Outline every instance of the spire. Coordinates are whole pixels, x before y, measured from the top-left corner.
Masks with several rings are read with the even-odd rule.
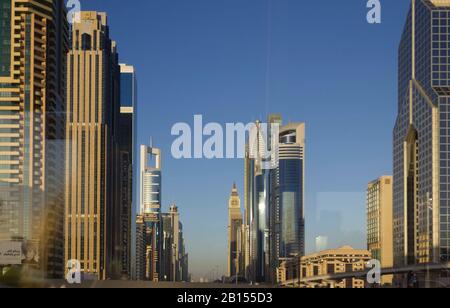
[[[238,196],[238,191],[237,189],[236,182],[234,182],[233,185],[231,196]]]

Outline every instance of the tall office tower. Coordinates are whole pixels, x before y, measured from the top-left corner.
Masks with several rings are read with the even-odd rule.
[[[244,195],[245,201],[245,219],[244,230],[247,230],[244,237],[245,243],[244,251],[248,251],[246,258],[246,275],[249,280],[257,282],[270,282],[272,279],[271,252],[272,248],[271,237],[271,219],[272,211],[270,195],[272,184],[273,169],[276,162],[277,153],[271,153],[274,144],[277,140],[272,140],[272,131],[274,124],[279,124],[281,121],[281,117],[277,115],[269,116],[268,123],[264,123],[257,121],[252,129],[246,148],[245,163]]]
[[[450,68],[449,64],[450,48],[450,7],[450,0],[413,0],[404,29],[399,50],[398,114],[393,135],[394,159],[393,211],[394,229],[394,262],[397,267],[411,264],[450,261],[450,175]]]
[[[270,205],[271,203],[270,228],[271,258],[270,262],[271,276],[271,281],[275,282],[277,269],[284,260],[295,259],[299,260],[305,253],[305,218],[304,214],[305,194],[305,123],[291,123],[279,129],[278,147],[274,155],[276,160],[275,167],[271,172]],[[280,119],[276,124],[281,125]]]
[[[383,268],[393,268],[393,211],[392,202],[393,183],[392,176],[383,176],[369,183],[367,190],[367,240],[368,250],[372,253],[372,258],[380,261]],[[393,276],[382,276],[382,284],[392,284]]]
[[[135,222],[136,212],[136,208],[133,204],[133,186],[133,174],[136,174],[132,167],[136,165],[134,149],[136,134],[136,118],[137,96],[137,85],[134,67],[124,64],[120,64],[120,94],[119,137],[119,161],[120,171],[119,176],[120,178],[119,183],[120,217],[121,221],[120,228],[120,242],[118,246],[120,253],[115,256],[121,259],[117,261],[121,264],[119,272],[122,278],[134,278],[131,273],[135,272],[134,264],[135,256],[136,243],[135,244],[136,234],[135,232],[136,228]]]
[[[305,186],[305,123],[292,123],[282,127],[282,120],[280,115],[269,115],[266,127],[258,121],[255,126],[256,131],[251,134],[253,142],[249,142],[246,150],[244,187],[245,191],[245,224],[249,228],[247,244],[243,245],[248,247],[243,249],[249,251],[249,259],[247,267],[247,276],[250,280],[262,282],[275,282],[277,275],[277,268],[282,260],[289,258],[299,258],[305,254],[305,220],[304,216]]]
[[[244,210],[243,233],[243,242],[244,264],[244,271],[245,277],[250,281],[252,277],[252,261],[251,263],[252,250],[250,234],[250,228],[252,220],[253,215],[252,211],[253,207],[253,201],[252,194],[254,175],[254,160],[250,158],[249,144],[247,144],[245,149],[244,166]]]
[[[279,227],[275,226],[275,233],[279,232],[279,245],[277,245],[278,252],[277,254],[279,258],[287,258],[297,256],[303,256],[305,253],[305,217],[304,213],[305,197],[305,123],[291,123],[281,128],[279,137],[278,164],[278,168],[276,169],[277,177],[274,181],[275,189],[274,193],[277,201],[275,205],[276,210],[274,216]]]
[[[116,277],[121,266],[117,263],[120,243],[120,208],[118,200],[119,173],[118,162],[118,128],[120,109],[119,95],[120,73],[116,43],[110,40],[106,14],[95,12],[81,12],[73,22],[71,36],[71,49],[68,55],[67,89],[68,93],[67,98],[68,116],[66,152],[66,229],[65,252],[66,260],[75,259],[80,261],[82,273],[101,279]]]
[[[173,235],[172,228],[171,215],[168,213],[161,213],[161,248],[160,271],[160,281],[170,281],[171,261],[171,254]]]
[[[259,282],[268,282],[270,274],[270,236],[269,232],[270,216],[270,180],[271,170],[262,167],[270,160],[265,157],[266,143],[267,139],[264,138],[265,134],[263,126],[261,122],[257,122],[255,127],[256,131],[254,134],[254,143],[250,148],[251,156],[254,161],[252,196],[253,200],[252,204],[253,208],[251,211],[253,215],[251,225],[250,236],[252,241],[251,246],[253,251],[252,260],[252,281]]]
[[[180,263],[179,265],[180,257],[180,246],[181,240],[180,236],[182,228],[181,226],[180,217],[177,206],[174,204],[170,206],[169,212],[171,219],[171,227],[173,234],[172,238],[171,251],[170,277],[172,281],[179,281],[180,277],[179,276]]]
[[[139,213],[143,218],[145,229],[145,241],[146,269],[145,280],[158,281],[160,276],[161,242],[161,195],[162,191],[161,170],[161,153],[160,149],[141,145],[140,150],[140,170],[139,174],[140,178],[140,208]],[[154,166],[150,166],[150,162],[154,160]],[[138,259],[143,256],[137,256]]]
[[[243,237],[242,230],[243,222],[240,203],[241,204],[240,198],[237,189],[236,185],[234,183],[228,205],[228,252],[227,254],[228,258],[227,267],[228,265],[227,276],[230,277],[234,277],[243,274],[243,245],[242,241]]]
[[[0,240],[15,240],[22,241],[25,248],[36,255],[36,266],[47,278],[62,277],[64,273],[63,229],[64,203],[64,146],[66,113],[66,86],[65,82],[66,58],[68,47],[68,28],[64,0],[0,0],[0,198]]]
[[[162,262],[161,269],[161,280],[166,281],[181,281],[183,270],[183,255],[187,255],[185,251],[182,227],[179,211],[177,206],[174,204],[170,206],[169,213],[162,213],[162,228],[163,232],[162,241],[163,241],[161,258]],[[186,267],[183,272],[187,271]]]
[[[136,219],[136,259],[134,280],[138,280],[142,281],[145,280],[146,272],[146,243],[145,238],[146,228],[144,222],[144,218],[142,215],[138,215]]]

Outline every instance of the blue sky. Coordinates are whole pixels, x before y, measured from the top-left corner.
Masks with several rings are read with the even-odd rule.
[[[163,204],[165,210],[173,201],[179,206],[184,224],[191,269],[195,277],[208,276],[216,266],[225,272],[226,248],[227,204],[232,185],[235,180],[243,197],[243,160],[173,160],[169,149],[175,137],[170,134],[172,125],[178,122],[192,123],[194,114],[203,114],[205,122],[247,122],[266,117],[267,112],[281,113],[286,121],[305,121],[307,128],[307,250],[314,251],[314,238],[318,235],[328,235],[331,247],[345,243],[364,248],[365,234],[364,230],[365,212],[364,190],[369,181],[392,170],[392,130],[396,114],[397,68],[397,48],[410,0],[382,0],[382,24],[370,26],[366,21],[366,0],[324,1],[281,0],[81,0],[82,10],[107,11],[112,36],[118,43],[121,61],[136,66],[139,88],[138,141],[149,144],[150,137],[163,151]]]

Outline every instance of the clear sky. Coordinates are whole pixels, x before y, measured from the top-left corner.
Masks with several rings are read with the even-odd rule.
[[[348,243],[363,248],[365,240],[365,189],[368,181],[392,172],[392,131],[396,114],[397,68],[397,48],[410,0],[382,0],[382,24],[370,26],[366,21],[366,0],[320,1],[285,0],[81,0],[82,10],[107,11],[112,36],[118,43],[121,61],[136,66],[139,88],[138,141],[149,144],[150,137],[163,151],[163,204],[165,211],[172,202],[177,203],[181,212],[190,259],[191,270],[195,277],[210,276],[217,265],[222,273],[226,266],[227,204],[232,185],[235,180],[243,197],[243,160],[173,160],[169,149],[175,137],[171,136],[171,126],[178,122],[193,123],[193,114],[203,114],[205,122],[249,122],[259,118],[264,119],[268,112],[281,113],[286,121],[305,121],[307,128],[307,251],[315,251],[314,237],[318,235],[328,236],[331,247]]]

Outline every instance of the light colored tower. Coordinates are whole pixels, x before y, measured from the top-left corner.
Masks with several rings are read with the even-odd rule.
[[[242,241],[243,237],[242,230],[243,222],[241,210],[241,203],[237,188],[234,183],[228,205],[228,261],[227,263],[228,269],[227,273],[228,277],[234,277],[243,274],[243,245]]]
[[[84,273],[100,279],[116,277],[120,264],[117,263],[118,246],[120,241],[120,207],[118,203],[119,167],[117,154],[118,150],[118,122],[120,110],[119,94],[119,66],[115,42],[110,40],[106,14],[95,12],[80,12],[73,22],[71,37],[72,46],[68,56],[67,85],[68,93],[67,97],[68,117],[66,151],[66,229],[65,252],[66,260],[75,259],[80,261]]]
[[[19,239],[29,251],[35,251],[38,261],[35,269],[40,269],[45,276],[52,278],[61,278],[64,272],[63,230],[64,204],[64,146],[66,114],[66,86],[65,82],[66,58],[68,47],[68,28],[64,0],[1,0],[0,5],[0,205],[0,240]]]
[[[368,250],[372,253],[372,258],[380,261],[383,268],[393,268],[393,227],[392,190],[393,181],[391,176],[383,176],[369,183],[367,190],[367,240]],[[393,276],[382,276],[382,284],[392,284]]]
[[[156,148],[141,145],[140,152],[140,181],[141,185],[140,194],[140,214],[149,213],[160,213],[161,205],[161,196],[162,192],[161,181],[161,165],[162,161],[161,154],[161,150]],[[149,166],[150,157],[154,158],[155,166]]]
[[[142,145],[140,149],[140,215],[142,215],[145,226],[146,258],[146,272],[145,276],[146,280],[158,281],[160,272],[161,248],[161,196],[162,192],[161,165],[161,150],[159,149]],[[155,165],[149,166],[150,158],[154,159]]]
[[[450,22],[450,0],[411,0],[410,12],[407,18],[399,49],[398,104],[397,116],[393,136],[394,160],[393,191],[394,261],[396,267],[415,264],[446,262],[450,261],[450,221],[447,215],[450,211],[450,100],[448,96],[450,92],[450,66],[448,66],[448,46],[450,46],[449,28]]]

